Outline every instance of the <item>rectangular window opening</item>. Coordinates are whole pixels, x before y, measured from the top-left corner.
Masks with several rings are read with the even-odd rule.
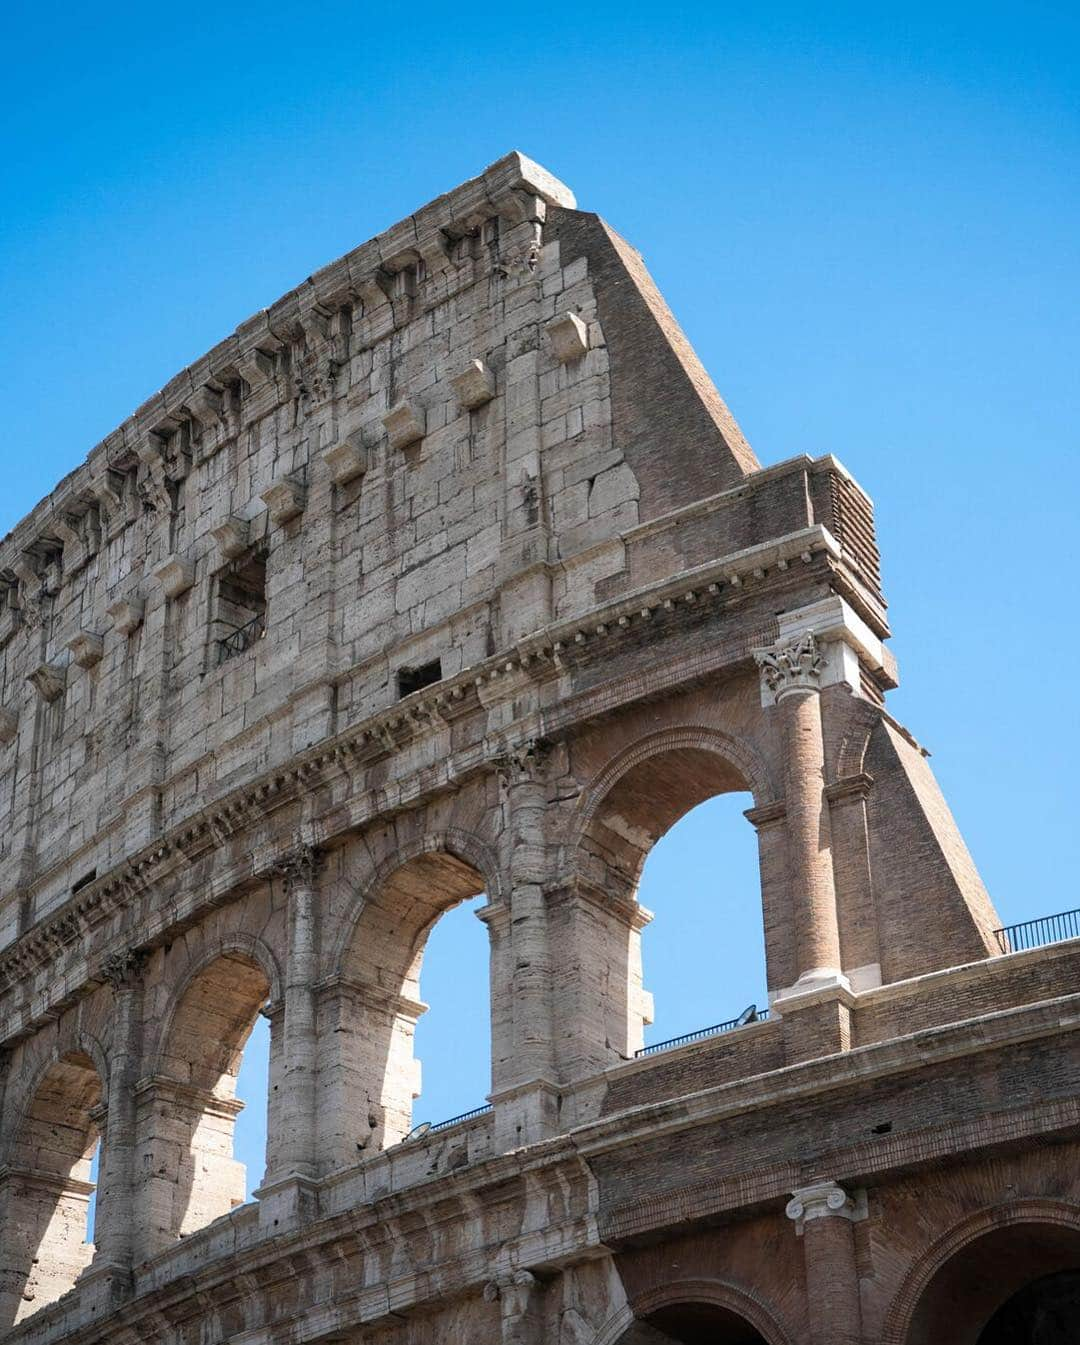
[[[264,636],[266,627],[266,556],[264,552],[254,552],[236,559],[218,578],[212,632],[219,664],[246,651]]]
[[[442,680],[441,659],[436,659],[415,668],[399,668],[398,673],[398,687],[399,699]]]

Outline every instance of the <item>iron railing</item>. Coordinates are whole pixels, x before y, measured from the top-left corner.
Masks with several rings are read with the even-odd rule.
[[[445,1130],[467,1120],[490,1113],[493,1109],[490,1103],[445,1120],[432,1124],[429,1133]]]
[[[1080,937],[1080,909],[1075,909],[996,929],[994,933],[1001,953],[1006,954],[1043,946]]]
[[[233,631],[230,635],[217,641],[218,657],[218,665],[244,652],[266,634],[265,614],[259,614],[249,622]]]
[[[739,1027],[768,1020],[769,1014],[768,1009],[758,1010],[754,1005],[751,1009],[728,1021],[657,1043],[650,1044],[637,1050],[634,1058],[639,1058],[686,1044],[731,1031]]]

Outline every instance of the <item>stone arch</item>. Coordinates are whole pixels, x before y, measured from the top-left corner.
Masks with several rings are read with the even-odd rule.
[[[397,1143],[412,1127],[412,1102],[419,1092],[419,1068],[412,1049],[416,1022],[426,1007],[419,1000],[419,972],[427,936],[437,919],[458,903],[485,892],[497,901],[501,890],[496,856],[481,838],[461,829],[443,829],[402,844],[376,868],[357,900],[354,917],[342,924],[332,956],[332,974],[319,986],[319,1077],[322,1165],[333,1168],[357,1162],[357,1156]]]
[[[245,1104],[235,1098],[235,1086],[243,1050],[260,1011],[271,997],[280,1002],[282,975],[272,952],[261,940],[236,930],[215,943],[187,968],[171,991],[153,1052],[147,1052],[152,1067],[136,1095],[136,1134],[142,1165],[141,1207],[143,1223],[140,1244],[151,1255],[227,1213],[245,1200],[246,1170],[233,1156],[234,1121]]]
[[[715,1309],[747,1325],[768,1345],[794,1345],[793,1337],[784,1329],[759,1295],[744,1287],[719,1279],[688,1279],[670,1282],[639,1295],[630,1304],[623,1307],[602,1326],[595,1338],[595,1345],[618,1345],[637,1322],[646,1322],[666,1309],[699,1306]]]
[[[90,1179],[92,1154],[100,1135],[107,1085],[104,1054],[95,1041],[96,1062],[85,1049],[54,1049],[31,1077],[20,1101],[18,1121],[11,1126],[5,1152],[0,1194],[0,1325],[9,1326],[68,1293],[93,1256],[93,1246],[88,1240],[88,1208],[94,1186]]]
[[[1080,1267],[1080,1206],[1048,1199],[1031,1199],[985,1208],[966,1217],[935,1240],[909,1268],[886,1313],[881,1337],[882,1345],[921,1345],[924,1338],[918,1319],[920,1312],[925,1311],[928,1295],[936,1282],[963,1254],[979,1245],[984,1252],[988,1246],[985,1240],[1016,1230],[1025,1230],[1016,1240],[1018,1250],[1024,1246],[1032,1248],[1032,1230],[1044,1230],[1057,1231],[1071,1242],[1075,1239],[1076,1264]],[[996,1286],[1003,1302],[1013,1290],[1005,1278]],[[1024,1262],[1013,1261],[1011,1273],[1019,1278],[1024,1275]],[[1046,1271],[1047,1263],[1040,1253],[1039,1269]]]
[[[344,961],[363,914],[365,906],[395,872],[407,863],[424,855],[448,854],[470,866],[484,879],[482,890],[494,905],[503,899],[503,883],[497,856],[492,846],[475,833],[462,828],[444,828],[420,836],[403,843],[379,863],[363,885],[350,917],[343,922],[335,937],[328,961],[331,976],[344,975]]]
[[[153,1072],[158,1073],[162,1066],[162,1056],[178,1009],[194,982],[213,964],[223,958],[235,955],[257,965],[261,970],[269,987],[268,998],[273,1005],[282,1001],[284,981],[281,968],[275,953],[264,940],[243,930],[234,930],[215,942],[187,967],[170,990],[161,1017],[161,1022],[154,1041],[147,1053],[147,1058],[153,1062]]]

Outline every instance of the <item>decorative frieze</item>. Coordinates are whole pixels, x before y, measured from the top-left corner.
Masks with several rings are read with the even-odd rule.
[[[171,555],[156,568],[153,573],[154,577],[161,586],[167,598],[176,599],[192,587],[195,579],[195,567],[192,561],[177,555]]]
[[[587,326],[579,316],[572,312],[565,312],[549,320],[544,326],[552,353],[559,362],[566,363],[584,356],[589,347]]]
[[[104,648],[104,642],[101,636],[93,632],[85,630],[81,630],[67,642],[67,647],[72,655],[73,661],[81,668],[88,669],[100,661],[103,656]]]
[[[55,701],[63,695],[66,684],[66,669],[59,665],[46,662],[41,664],[30,673],[27,679],[43,701],[50,703]]]
[[[451,385],[459,405],[464,409],[470,410],[475,409],[494,398],[496,390],[495,378],[493,373],[482,359],[471,359],[463,369],[451,379]]]
[[[105,609],[114,629],[124,637],[130,637],[142,622],[144,615],[144,601],[135,597],[116,601]]]
[[[260,493],[260,497],[267,506],[271,521],[276,526],[281,526],[299,516],[306,506],[306,488],[291,477],[283,477],[273,483]]]
[[[402,400],[381,417],[388,436],[390,447],[396,450],[405,448],[424,438],[426,419],[423,409],[410,400]]]

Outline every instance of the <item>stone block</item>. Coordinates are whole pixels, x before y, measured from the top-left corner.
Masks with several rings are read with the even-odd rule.
[[[101,660],[104,650],[104,643],[101,636],[93,632],[82,630],[77,633],[67,644],[73,660],[80,667],[86,669],[92,667]]]
[[[44,702],[51,703],[63,695],[66,684],[66,669],[58,664],[45,662],[40,664],[28,675],[27,679]]]
[[[552,353],[560,363],[566,363],[584,356],[588,349],[588,328],[577,314],[570,312],[563,312],[550,319],[545,325],[545,330]]]
[[[266,503],[271,522],[276,526],[281,526],[299,516],[306,506],[306,488],[291,477],[283,477],[273,483],[260,493],[260,498]]]
[[[130,637],[142,622],[144,614],[145,606],[142,600],[137,598],[119,600],[105,609],[114,629],[123,636]]]
[[[363,449],[348,440],[342,440],[322,451],[321,457],[329,470],[333,483],[339,486],[344,485],[364,475],[367,469],[367,459]]]
[[[225,521],[210,529],[210,534],[214,540],[222,557],[226,559],[232,559],[242,554],[249,546],[250,526],[248,521],[231,515]]]
[[[475,409],[494,398],[496,391],[495,376],[483,360],[474,358],[469,360],[465,367],[450,380],[458,403],[464,409]]]
[[[6,708],[0,708],[0,745],[6,745],[13,741],[17,733],[18,727],[18,717],[14,711]]]
[[[166,596],[171,599],[179,597],[193,586],[195,577],[195,567],[193,561],[177,555],[171,555],[153,570],[154,577],[161,586]]]
[[[403,449],[418,441],[425,435],[426,419],[423,408],[408,400],[398,401],[382,418],[391,449]]]

